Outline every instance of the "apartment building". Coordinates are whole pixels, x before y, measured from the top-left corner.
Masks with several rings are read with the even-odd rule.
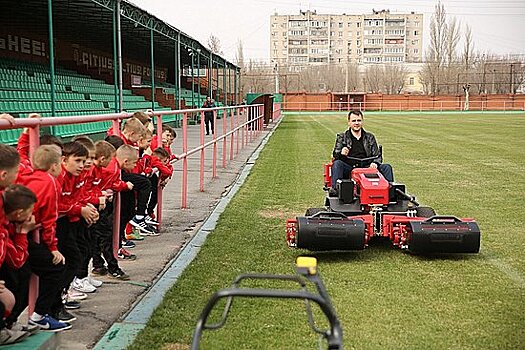
[[[365,64],[409,63],[422,62],[423,14],[412,13],[406,14],[392,13],[388,10],[380,10],[369,14],[347,15],[318,14],[314,11],[301,11],[299,15],[272,15],[270,23],[271,30],[270,51],[270,57],[273,63],[289,66],[291,70],[299,71],[308,65],[323,64],[344,64],[348,63]]]

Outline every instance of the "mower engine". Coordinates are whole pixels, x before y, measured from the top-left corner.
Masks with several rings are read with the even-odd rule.
[[[363,250],[371,239],[378,236],[388,238],[395,247],[415,253],[478,253],[480,245],[480,229],[473,219],[459,219],[453,216],[437,216],[432,208],[420,206],[414,197],[406,193],[404,184],[389,183],[376,168],[356,168],[352,171],[351,179],[338,180],[336,197],[327,196],[324,208],[309,208],[304,216],[298,217],[286,221],[286,232],[287,242],[290,247],[307,249],[313,251],[348,250]],[[325,184],[330,180],[329,168],[325,166]]]

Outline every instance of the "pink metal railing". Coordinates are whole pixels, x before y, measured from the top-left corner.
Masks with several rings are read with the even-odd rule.
[[[246,106],[213,108],[215,126],[217,117],[217,111],[222,109],[224,118],[223,127],[223,134],[218,137],[214,128],[213,140],[204,143],[204,111],[209,109],[188,109],[184,110],[152,112],[146,113],[156,118],[158,139],[161,140],[162,128],[162,117],[169,115],[182,115],[182,147],[183,153],[178,155],[177,161],[183,161],[181,207],[187,208],[188,174],[188,157],[195,153],[200,152],[200,182],[199,187],[200,191],[204,191],[204,176],[205,148],[213,145],[213,177],[216,178],[217,142],[223,140],[223,167],[226,167],[226,152],[227,138],[230,137],[230,160],[233,159],[234,138],[238,139],[236,155],[239,151],[239,139],[241,139],[241,147],[254,140],[257,135],[263,130],[263,105],[250,105]],[[39,146],[40,128],[44,126],[50,126],[76,124],[105,121],[112,121],[113,131],[118,134],[120,127],[120,121],[131,117],[132,113],[117,113],[113,114],[60,117],[32,118],[18,119],[12,124],[5,120],[0,120],[0,130],[24,128],[29,128],[30,154]],[[200,146],[188,151],[188,113],[196,113],[200,113],[201,118],[200,129]],[[114,197],[115,202],[114,211],[113,233],[114,251],[115,257],[119,244],[120,200],[118,193]],[[33,312],[38,290],[38,277],[32,274],[30,283],[29,298],[29,316]],[[159,188],[158,194],[157,219],[162,223],[162,189]],[[35,242],[39,242],[39,234],[35,231],[34,236]],[[228,131],[226,117],[229,113],[230,126]],[[255,116],[250,120],[246,120],[249,115]],[[245,120],[240,120],[242,115]]]

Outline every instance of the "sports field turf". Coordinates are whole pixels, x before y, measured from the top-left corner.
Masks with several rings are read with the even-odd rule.
[[[344,349],[524,349],[525,342],[525,114],[369,114],[365,115],[365,129],[373,132],[382,145],[385,161],[393,165],[397,182],[405,183],[409,192],[417,196],[420,203],[434,207],[438,213],[477,218],[482,234],[482,252],[476,255],[423,257],[410,255],[393,248],[386,242],[374,243],[362,252],[316,254],[320,270],[344,329]],[[215,291],[229,286],[235,276],[245,272],[292,273],[295,257],[309,252],[287,249],[283,225],[286,218],[304,214],[306,207],[318,207],[323,203],[322,166],[330,158],[336,134],[347,128],[345,115],[288,114],[270,139],[247,180],[220,219],[216,229],[211,233],[198,256],[171,290],[146,327],[133,344],[131,349],[188,349],[197,318],[210,295]],[[205,332],[202,349],[317,349],[317,337],[309,330],[303,304],[295,301],[255,300],[241,299],[235,302],[225,329]]]

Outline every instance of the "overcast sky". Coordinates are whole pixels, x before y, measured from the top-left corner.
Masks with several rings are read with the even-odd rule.
[[[219,38],[226,58],[233,62],[239,38],[243,43],[245,59],[253,59],[269,62],[270,15],[277,13],[281,15],[298,14],[300,10],[316,10],[318,14],[354,14],[371,13],[373,8],[377,10],[388,9],[392,12],[408,12],[413,11],[424,14],[424,49],[428,46],[429,23],[437,1],[419,0],[376,0],[372,1],[354,0],[313,0],[307,1],[285,0],[230,0],[226,1],[214,0],[182,1],[172,0],[131,0],[131,2],[196,39],[206,46],[208,38],[212,33]],[[456,16],[463,25],[468,23],[472,28],[476,50],[498,54],[517,53],[525,53],[525,0],[442,0],[448,16]]]

